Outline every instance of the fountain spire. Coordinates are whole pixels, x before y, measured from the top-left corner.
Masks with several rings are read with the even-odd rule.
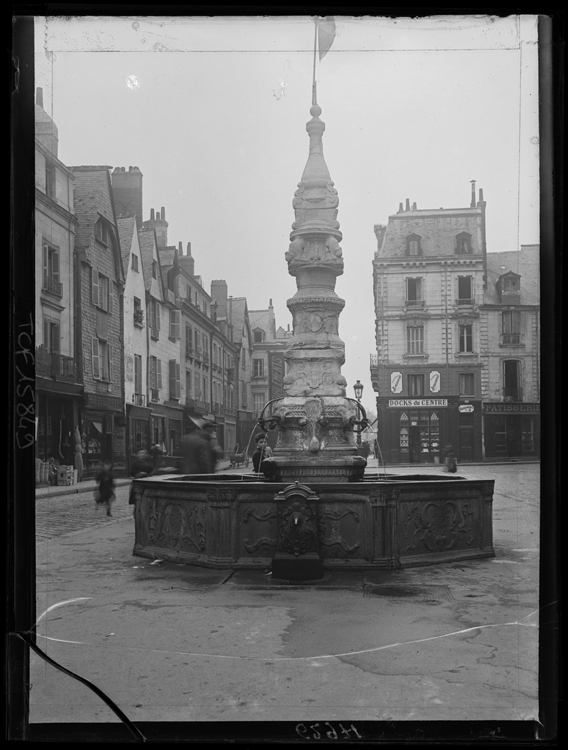
[[[345,396],[347,383],[340,371],[345,359],[345,345],[338,335],[339,316],[346,302],[335,293],[336,278],[343,273],[343,258],[339,242],[343,239],[337,219],[339,199],[323,154],[323,134],[326,126],[321,119],[321,107],[314,103],[310,110],[311,118],[306,126],[309,137],[308,159],[293,199],[295,218],[286,255],[289,273],[296,278],[297,292],[287,303],[293,317],[293,335],[284,354],[287,365],[284,387],[285,397],[275,404],[272,410],[272,424],[278,426],[278,439],[273,458],[263,462],[263,472],[284,481],[312,477],[320,481],[349,481],[362,475],[366,461],[358,455],[352,429],[358,417],[357,405]]]

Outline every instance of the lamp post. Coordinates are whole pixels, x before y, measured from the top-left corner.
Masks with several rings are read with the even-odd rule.
[[[360,404],[361,399],[364,387],[360,380],[357,380],[355,385],[353,386],[356,400]],[[361,444],[361,433],[357,431],[357,445],[360,446]]]

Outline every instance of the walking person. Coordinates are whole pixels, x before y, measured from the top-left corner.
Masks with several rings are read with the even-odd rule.
[[[273,451],[268,445],[266,435],[262,434],[258,434],[255,439],[257,447],[252,457],[254,471],[259,474],[262,461],[273,456]]]
[[[454,474],[457,470],[457,461],[455,453],[452,445],[447,445],[445,451],[445,459],[446,471]]]
[[[142,448],[136,451],[134,460],[133,460],[130,468],[130,472],[133,478],[143,478],[153,474],[153,464],[152,457],[146,449]],[[129,504],[133,506],[133,515],[135,515],[135,504],[136,494],[134,489],[134,485],[131,485],[129,496]]]
[[[213,444],[213,437],[215,426],[212,422],[207,422],[201,419],[193,419],[196,427],[181,438],[180,444],[182,457],[181,464],[181,473],[186,474],[210,474],[214,473],[217,460],[217,456]]]
[[[96,479],[98,487],[95,492],[95,496],[96,508],[100,505],[106,507],[106,516],[112,516],[111,509],[112,504],[116,498],[115,495],[115,479],[112,470],[112,462],[107,459],[103,461],[102,469],[96,474]]]

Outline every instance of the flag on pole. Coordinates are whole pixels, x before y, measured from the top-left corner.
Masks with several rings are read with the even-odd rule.
[[[322,17],[316,19],[318,34],[319,60],[322,60],[332,46],[336,33],[336,29],[334,17],[328,16]]]

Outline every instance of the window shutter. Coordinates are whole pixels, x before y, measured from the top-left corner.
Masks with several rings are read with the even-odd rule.
[[[91,270],[92,278],[92,304],[99,306],[99,293],[98,272],[96,269],[92,268]]]
[[[51,328],[52,338],[52,352],[56,353],[60,352],[60,324],[53,324]]]
[[[160,325],[160,307],[158,301],[155,301],[154,304],[155,304],[156,320],[156,330],[160,330],[161,326]]]
[[[59,254],[57,250],[52,250],[52,276],[54,281],[59,282]]]
[[[48,248],[44,243],[43,250],[43,280],[44,286],[47,286],[48,272]]]
[[[112,382],[113,378],[113,347],[109,344],[107,345],[108,353],[108,378],[109,382]]]
[[[115,311],[116,296],[114,291],[115,283],[109,280],[109,301],[108,310],[112,315]]]
[[[98,339],[93,337],[92,340],[92,363],[93,377],[98,379],[100,376],[99,350],[99,343]]]
[[[156,373],[157,389],[162,389],[162,378],[161,365],[161,361],[160,359],[156,359]]]
[[[176,362],[175,367],[176,392],[176,398],[180,399],[181,395],[181,371],[180,364]]]
[[[181,314],[179,310],[170,310],[170,338],[176,339],[180,339],[180,316]]]
[[[169,360],[169,389],[170,399],[175,399],[175,392],[176,388],[175,383],[175,367],[176,363],[175,360]]]
[[[154,357],[150,357],[149,368],[149,374],[150,388],[155,390],[156,386],[156,370],[155,361],[156,361]]]

